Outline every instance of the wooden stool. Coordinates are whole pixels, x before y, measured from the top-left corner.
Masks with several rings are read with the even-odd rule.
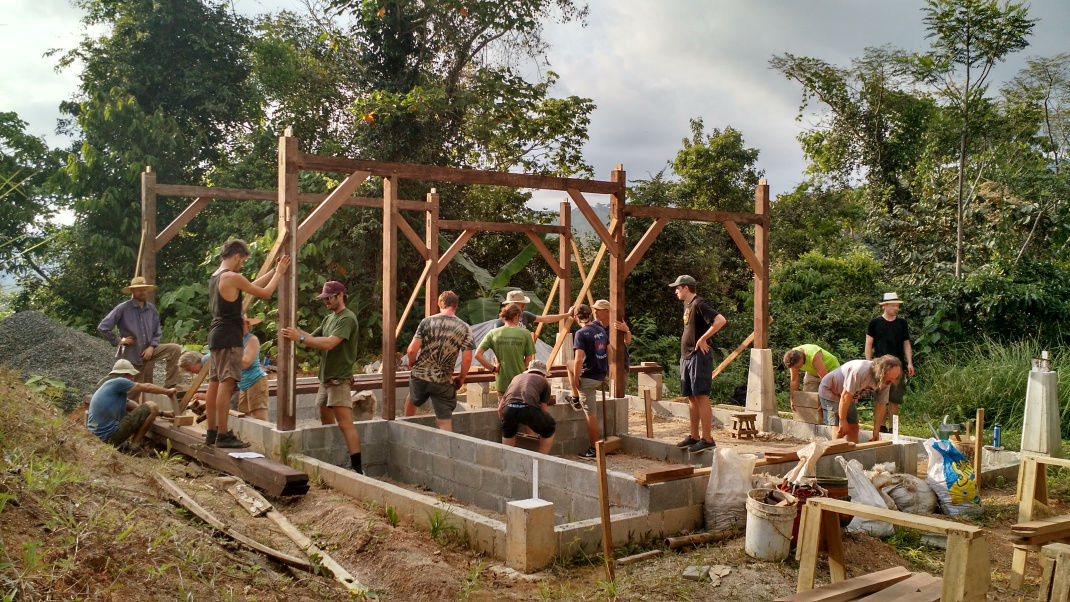
[[[731,436],[738,439],[751,438],[758,433],[755,424],[756,414],[752,413],[732,413],[732,419]]]
[[[1042,547],[1040,555],[1042,570],[1038,599],[1042,602],[1064,602],[1070,599],[1070,545],[1062,543],[1052,543]]]

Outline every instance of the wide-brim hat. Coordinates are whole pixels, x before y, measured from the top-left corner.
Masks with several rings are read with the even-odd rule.
[[[532,360],[525,371],[528,372],[536,372],[540,373],[545,376],[549,375],[546,365],[543,361],[539,360]]]
[[[128,286],[123,288],[121,292],[124,294],[130,294],[135,289],[155,289],[156,285],[148,283],[144,277],[139,276],[133,278]]]
[[[697,284],[696,279],[689,275],[679,275],[676,280],[668,285],[670,287],[675,287],[683,285],[695,286]]]
[[[254,326],[263,322],[263,320],[259,318],[250,318],[246,317],[242,319],[248,324],[249,328],[250,327]]]
[[[902,304],[903,302],[898,296],[895,292],[889,292],[884,294],[883,299],[880,303],[880,305],[895,304]]]
[[[502,303],[502,305],[513,303],[517,303],[526,304],[531,302],[530,298],[528,298],[522,290],[512,290],[507,293],[505,299]]]
[[[591,307],[595,310],[610,310],[610,303],[604,299],[600,299],[595,301]]]
[[[140,372],[129,360],[123,359],[118,359],[109,374],[98,382],[98,386],[111,379],[121,375],[136,375]]]

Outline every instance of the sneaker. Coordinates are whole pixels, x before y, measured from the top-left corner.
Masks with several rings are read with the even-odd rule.
[[[697,443],[699,440],[692,438],[689,434],[685,439],[675,445],[678,448],[689,448]]]
[[[881,425],[880,429],[879,430],[880,433],[888,433],[890,432],[886,425]]]
[[[583,411],[583,405],[579,397],[572,396],[568,396],[567,400],[569,404],[574,410],[579,411]]]
[[[589,447],[587,451],[583,453],[579,454],[579,457],[583,459],[594,459],[598,456],[594,447]]]
[[[221,448],[246,448],[250,446],[250,443],[241,440],[231,431],[218,435],[215,446]]]
[[[711,441],[707,441],[703,439],[698,440],[698,441],[688,448],[688,453],[698,453],[708,449],[715,448],[716,446],[715,442]]]
[[[215,446],[217,439],[217,430],[207,430],[205,439],[204,444],[210,446]]]

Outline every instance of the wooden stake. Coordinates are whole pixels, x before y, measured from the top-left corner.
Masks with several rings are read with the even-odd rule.
[[[985,410],[983,407],[976,410],[975,442],[974,443],[975,447],[974,452],[974,468],[978,494],[980,494],[981,488],[982,457],[983,439],[983,430]]]
[[[607,580],[611,582],[615,581],[611,520],[605,450],[603,440],[595,443],[598,478],[604,559],[606,568]]]
[[[643,391],[644,403],[644,407],[646,430],[647,437],[651,439],[653,438],[653,421],[652,402],[649,389]]]

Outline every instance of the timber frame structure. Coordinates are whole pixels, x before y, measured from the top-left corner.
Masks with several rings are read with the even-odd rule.
[[[383,209],[382,325],[382,358],[395,358],[398,334],[422,287],[426,287],[424,315],[437,314],[438,276],[459,250],[478,232],[524,232],[557,276],[555,281],[560,309],[573,305],[571,270],[573,242],[569,201],[561,202],[558,226],[439,219],[439,196],[433,187],[423,201],[399,200],[398,189],[400,179],[563,191],[568,194],[603,242],[575,300],[579,302],[588,292],[606,251],[609,255],[609,297],[612,323],[616,322],[625,303],[625,280],[670,220],[722,223],[754,272],[755,286],[753,348],[768,349],[769,277],[769,186],[764,178],[755,188],[755,213],[730,212],[626,205],[626,172],[617,164],[608,181],[603,181],[386,162],[304,154],[298,152],[298,141],[289,127],[278,143],[278,191],[161,184],[149,166],[142,175],[142,230],[138,270],[150,284],[156,284],[156,254],[213,199],[269,201],[278,202],[278,237],[258,273],[268,272],[279,254],[291,256],[291,267],[278,284],[278,327],[296,326],[297,250],[342,205]],[[287,431],[296,429],[296,379],[294,342],[280,336],[277,345],[277,430]],[[399,320],[397,313],[398,231],[412,243],[426,264]],[[351,174],[327,195],[299,193],[298,176],[301,170]],[[613,397],[624,397],[627,368],[616,359],[624,357],[624,337],[610,327],[610,377]],[[161,196],[194,198],[193,202],[157,234],[156,198]],[[394,420],[396,389],[396,368],[392,361],[382,361],[382,419]],[[633,249],[626,249],[625,224],[629,217],[654,219]],[[610,225],[603,225],[583,194],[610,194]],[[382,178],[383,198],[355,197],[353,192],[370,177]],[[423,212],[426,226],[422,239],[400,212]],[[440,252],[438,235],[443,229],[461,232],[447,250]],[[555,257],[538,236],[543,233],[559,234],[559,254]],[[554,361],[572,322],[564,320],[549,363]],[[753,249],[737,224],[755,225]],[[317,205],[303,220],[299,220],[299,204]],[[547,298],[547,309],[553,304],[554,289]]]

